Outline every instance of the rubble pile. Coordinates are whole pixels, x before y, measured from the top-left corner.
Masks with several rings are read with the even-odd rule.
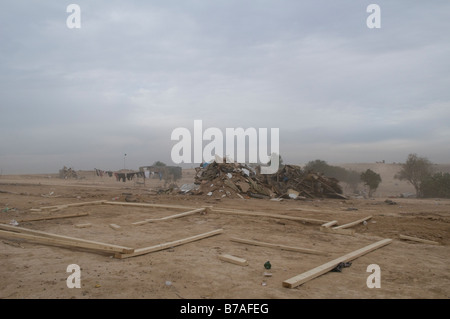
[[[285,198],[300,199],[329,197],[327,198],[347,198],[342,193],[342,189],[336,179],[326,177],[318,173],[303,171],[300,166],[292,165],[285,165],[280,168],[277,173],[269,175],[259,173],[261,167],[253,167],[247,164],[220,162],[214,161],[210,163],[205,163],[196,168],[196,173],[193,184],[185,184],[179,189],[179,193],[187,193],[201,195],[213,196],[216,198],[226,197],[233,198]]]
[[[304,198],[320,198],[324,197],[331,198],[338,198],[347,199],[343,194],[343,191],[337,179],[327,177],[320,173],[310,171],[306,172],[296,165],[284,165],[279,169],[277,173],[269,175],[257,175],[260,182],[266,185],[270,185],[279,196],[291,198],[297,198],[297,196]]]
[[[71,168],[66,168],[68,167],[64,166],[63,169],[59,170],[59,177],[62,179],[66,179],[73,178],[77,179],[78,177],[76,171]]]

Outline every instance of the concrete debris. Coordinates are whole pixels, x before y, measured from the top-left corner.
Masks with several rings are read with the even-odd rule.
[[[180,191],[184,193],[187,193],[194,190],[194,191],[199,189],[199,185],[195,184],[196,183],[192,183],[188,184],[184,184],[180,187]]]
[[[347,199],[344,195],[341,187],[336,179],[326,177],[318,173],[303,171],[300,166],[290,165],[285,165],[280,168],[277,173],[269,175],[264,174],[260,174],[260,167],[239,163],[222,161],[222,159],[218,159],[210,163],[204,163],[196,168],[196,173],[194,179],[194,184],[198,186],[193,188],[192,184],[186,184],[177,190],[180,193],[198,195],[206,195],[215,198],[221,198],[225,197],[234,198],[259,198],[263,199],[282,198],[299,200],[311,198],[332,198]]]

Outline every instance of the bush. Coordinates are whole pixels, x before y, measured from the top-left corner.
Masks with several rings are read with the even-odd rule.
[[[432,197],[443,198],[450,198],[450,173],[436,173],[423,181],[421,186],[422,186],[423,197],[427,197],[428,198]]]
[[[340,167],[330,165],[326,162],[322,160],[309,161],[305,166],[303,171],[307,172],[310,171],[322,173],[324,175],[328,177],[337,179],[339,181],[343,182],[347,184],[355,190],[360,182],[360,173]]]

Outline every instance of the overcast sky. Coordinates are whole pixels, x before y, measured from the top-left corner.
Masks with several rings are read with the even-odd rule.
[[[450,163],[450,0],[421,1],[299,0],[243,0],[115,1],[32,1],[2,0],[0,6],[0,168],[3,174],[30,173],[56,173],[61,168],[118,170],[124,167],[135,169],[159,160],[171,165],[172,131],[178,127],[185,127],[193,133],[194,120],[202,120],[204,128],[280,128],[280,154],[286,163],[302,164],[319,158],[330,163],[366,162],[404,162],[410,152],[428,157],[433,163]],[[81,28],[68,29],[66,7],[75,2],[81,9]],[[381,28],[367,28],[367,6],[375,2],[381,9]]]

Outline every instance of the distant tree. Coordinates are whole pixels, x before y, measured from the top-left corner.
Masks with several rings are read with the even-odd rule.
[[[416,154],[409,154],[406,163],[402,164],[402,168],[400,172],[399,172],[393,177],[400,180],[406,180],[413,185],[416,191],[416,196],[419,198],[423,197],[422,183],[426,180],[430,178],[432,174],[432,163],[428,159],[424,157],[420,157]]]
[[[441,198],[450,198],[450,173],[444,173],[440,172],[433,175],[423,181],[421,186],[423,194],[423,197],[428,197],[428,198],[432,197]]]
[[[153,166],[158,166],[159,167],[166,166],[166,164],[160,161],[157,161],[153,163]]]
[[[316,160],[308,162],[303,168],[305,172],[319,172],[325,175],[327,174],[327,173],[330,169],[330,165],[325,161],[318,159],[316,159]]]
[[[382,180],[380,175],[369,169],[368,168],[365,172],[361,173],[360,178],[363,183],[369,187],[369,192],[368,196],[371,197],[378,187]]]

